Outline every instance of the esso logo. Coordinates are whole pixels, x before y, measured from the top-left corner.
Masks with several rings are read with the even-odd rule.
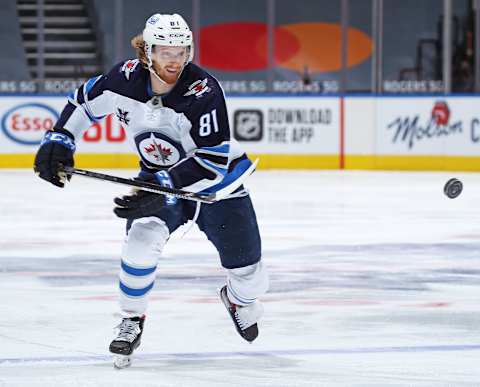
[[[28,103],[16,106],[7,111],[3,116],[1,122],[1,126],[2,130],[8,138],[15,142],[27,145],[39,145],[45,132],[52,129],[59,116],[55,110],[49,106],[38,103]]]

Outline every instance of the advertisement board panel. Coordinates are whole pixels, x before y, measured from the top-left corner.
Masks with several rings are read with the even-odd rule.
[[[335,169],[343,166],[347,169],[397,169],[480,170],[480,111],[477,107],[480,101],[479,96],[409,96],[363,96],[346,97],[342,110],[341,97],[309,96],[285,97],[226,97],[232,135],[252,157],[261,157],[260,168],[316,169],[321,168]],[[0,100],[0,167],[31,167],[36,150],[45,131],[51,129],[58,118],[66,101],[66,96],[2,96]],[[76,163],[80,167],[105,168],[138,167],[138,158],[128,144],[125,131],[115,115],[109,115],[87,129],[77,143]],[[342,156],[341,149],[346,151]]]
[[[377,100],[377,132],[376,154],[381,155],[407,155],[454,156],[478,156],[480,152],[480,112],[478,108],[478,98],[468,97],[426,98],[422,97],[412,98],[395,98],[381,98]]]
[[[339,150],[339,99],[334,97],[327,98],[297,97],[290,98],[272,97],[268,98],[262,97],[229,98],[227,102],[230,123],[234,137],[240,142],[247,152],[258,154],[322,154],[337,155]]]
[[[33,97],[0,97],[0,153],[4,154],[27,153],[34,153],[38,147],[45,131],[51,129],[59,117],[66,101],[65,97]],[[79,153],[130,153],[131,149],[127,144],[124,130],[114,115],[110,115],[93,124],[84,133],[81,139],[77,139],[77,148]]]

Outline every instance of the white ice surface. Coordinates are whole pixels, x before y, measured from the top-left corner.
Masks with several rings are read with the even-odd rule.
[[[113,369],[108,351],[113,327],[118,323],[116,297],[120,246],[124,235],[124,223],[112,214],[112,197],[127,190],[120,186],[76,177],[64,191],[49,185],[25,170],[0,170],[0,386],[337,386],[480,386],[480,174],[365,172],[258,172],[248,180],[263,237],[264,259],[271,273],[271,290],[263,299],[266,313],[260,325],[260,337],[252,344],[245,343],[237,334],[215,292],[225,281],[215,250],[195,227],[182,238],[182,229],[172,236],[159,265],[142,342],[132,368],[120,371]],[[465,191],[454,201],[443,196],[443,185],[452,175],[462,179]],[[134,171],[106,171],[124,176],[131,176]]]

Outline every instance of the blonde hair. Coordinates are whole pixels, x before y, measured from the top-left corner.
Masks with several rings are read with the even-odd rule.
[[[138,34],[131,39],[131,46],[135,49],[137,57],[141,63],[142,63],[143,67],[148,69],[148,60],[145,51],[145,42],[144,42],[142,34]]]

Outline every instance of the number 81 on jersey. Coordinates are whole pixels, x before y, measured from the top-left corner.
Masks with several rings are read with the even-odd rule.
[[[218,133],[219,131],[218,123],[217,118],[216,109],[214,109],[210,112],[202,115],[199,120],[199,134],[202,138],[203,137],[209,136],[212,132],[212,124],[213,126],[213,132]]]

